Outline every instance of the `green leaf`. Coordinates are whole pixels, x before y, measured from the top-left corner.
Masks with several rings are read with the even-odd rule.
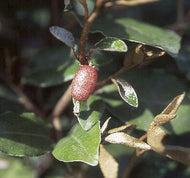
[[[71,7],[72,6],[74,13],[76,13],[78,17],[76,18],[79,18],[82,24],[84,20],[83,18],[84,14],[84,10],[83,6],[79,0],[70,0],[71,5],[70,3]],[[88,8],[89,14],[91,14],[94,8],[96,2],[93,0],[87,0],[86,3]]]
[[[186,105],[185,102],[183,106],[183,103],[179,108],[177,112],[177,115],[175,119],[174,117],[174,119],[170,121],[170,129],[172,126],[172,131],[176,133],[175,134],[179,135],[181,134],[188,133],[190,129],[189,126],[190,128],[190,117],[189,119],[190,113],[190,109],[189,111],[190,104]]]
[[[66,162],[70,162],[79,161],[84,162],[90,165],[95,166],[98,164],[98,155],[99,145],[101,140],[100,133],[100,122],[98,122],[88,131],[83,130],[81,126],[77,124],[73,130],[71,135],[64,138],[59,141],[52,152],[55,158],[61,161]]]
[[[52,142],[48,136],[48,131],[41,119],[36,118],[34,114],[27,113],[25,114],[21,114],[21,115],[11,112],[6,112],[8,113],[1,114],[0,117],[0,151],[4,152],[10,155],[19,156],[36,156],[41,155],[50,151],[52,147]]]
[[[40,51],[37,55],[33,57],[30,61],[28,74],[22,79],[24,83],[29,84],[36,86],[43,87],[48,87],[57,85],[68,81],[72,79],[79,66],[79,63],[75,60],[73,58],[72,54],[70,53],[70,49],[66,48],[61,48],[55,47],[57,48],[51,48]]]
[[[131,154],[133,153],[134,149],[130,147],[126,147],[125,145],[117,144],[106,144],[105,146],[106,150],[113,156],[118,158],[116,159],[118,159],[124,156],[126,157],[127,155],[127,159],[129,159]]]
[[[76,0],[79,2],[84,6],[86,5],[86,0]]]
[[[130,105],[134,107],[138,107],[138,99],[135,91],[131,85],[129,83],[122,79],[112,79],[112,80],[117,87],[119,93],[122,99]]]
[[[68,47],[73,48],[74,48],[75,42],[75,40],[72,34],[72,33],[65,29],[57,26],[53,26],[49,28],[50,31],[54,37],[55,37],[67,45]]]
[[[126,52],[128,48],[127,47],[127,46],[124,41],[121,40],[117,38],[111,37],[107,37],[103,39],[94,45],[96,46],[98,50],[110,51],[121,52]]]
[[[169,177],[173,177],[174,174],[178,174],[180,176],[178,177],[188,178],[189,174],[188,172],[187,174],[188,165],[187,167],[183,166],[184,168],[182,171],[179,167],[179,170],[178,167],[179,163],[175,161],[171,161],[171,160],[163,156],[160,156],[160,155],[153,152],[149,152],[146,156],[142,156],[142,158],[141,158],[136,166],[137,169],[138,167],[138,171],[134,171],[131,176],[133,177],[152,178],[152,177],[156,178],[165,177],[166,175]]]
[[[80,106],[79,115],[78,114],[77,118],[81,126],[84,130],[88,130],[100,120],[102,116],[105,109],[105,105],[102,101],[100,97],[94,96],[93,95],[89,97],[87,101],[84,101],[80,102]],[[74,102],[75,104],[75,101]]]
[[[153,113],[147,108],[141,113],[142,114],[133,118],[128,122],[131,124],[136,124],[139,129],[146,130],[148,129],[149,125],[153,119],[154,117]]]
[[[177,57],[175,59],[180,71],[184,74],[185,74],[189,81],[190,79],[190,59],[189,61],[190,55],[190,46],[187,42],[187,44],[182,46],[182,48],[179,53]]]
[[[7,112],[8,111],[12,111],[17,113],[21,113],[25,111],[25,108],[24,107],[20,102],[19,98],[6,84],[2,83],[0,85],[0,114],[3,113]]]
[[[5,99],[4,98],[0,98],[0,114],[3,113],[7,112],[8,111],[16,112],[17,113],[21,113],[27,110],[23,107],[23,105],[17,101]]]
[[[7,178],[13,177],[14,178],[30,178],[34,177],[35,174],[31,167],[23,160],[19,158],[11,157],[4,155],[1,152],[0,158],[1,166],[0,173],[0,177]]]
[[[125,78],[132,84],[138,94],[139,104],[138,108],[134,110],[128,107],[125,102],[122,101],[118,96],[117,90],[113,84],[105,87],[99,91],[99,95],[101,95],[103,100],[108,104],[106,109],[107,109],[117,118],[128,123],[132,124],[136,124],[138,129],[147,130],[150,123],[156,115],[160,113],[174,97],[184,92],[189,93],[186,83],[182,80],[174,76],[163,71],[156,70],[138,69],[134,69],[126,72],[119,77]],[[189,113],[187,109],[190,105],[190,100],[186,97],[184,101],[180,107],[177,113],[177,117],[173,120],[172,120],[170,125],[168,125],[166,129],[171,133],[180,134],[190,131],[190,123],[188,120]],[[174,122],[175,124],[171,126]],[[184,130],[182,129],[184,126]]]
[[[107,70],[107,66],[105,65],[111,65],[112,67],[113,69],[113,67],[111,63],[115,61],[116,62],[117,62],[121,59],[123,59],[124,53],[112,52],[100,50],[96,50],[94,51],[93,52],[91,58],[91,62],[96,66],[101,67],[105,67]],[[111,71],[111,68],[110,69]],[[101,73],[101,70],[100,71]]]
[[[101,66],[109,63],[113,60],[114,60],[113,54],[112,56],[107,53],[109,52],[101,51],[94,51],[92,54],[91,58],[91,62],[96,66]]]
[[[18,98],[16,94],[6,85],[2,83],[0,83],[0,97],[11,100],[16,101],[18,101]]]
[[[141,22],[128,18],[115,18],[109,14],[109,16],[105,15],[102,19],[98,19],[94,24],[94,25],[93,29],[97,31],[97,30],[101,31],[107,36],[113,36],[118,38],[127,40],[133,42],[141,43],[147,45],[153,46],[164,50],[171,55],[174,56],[178,53],[180,46],[180,36],[171,31],[167,30],[151,25]],[[119,31],[119,33],[116,32]]]

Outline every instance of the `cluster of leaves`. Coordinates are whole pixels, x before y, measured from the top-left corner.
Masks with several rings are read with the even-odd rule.
[[[32,113],[27,113],[21,104],[20,100],[4,82],[1,83],[0,88],[1,115],[0,116],[0,150],[8,155],[19,156],[37,156],[42,155],[48,152],[52,152],[53,156],[58,160],[66,162],[72,162],[79,161],[94,166],[99,163],[102,171],[105,177],[117,177],[118,171],[118,163],[108,151],[107,152],[105,142],[124,145],[128,147],[138,148],[136,150],[140,155],[146,151],[151,150],[168,157],[188,165],[190,164],[189,156],[189,145],[181,146],[162,144],[167,132],[178,137],[182,138],[186,133],[189,137],[190,126],[189,118],[189,109],[190,104],[188,80],[184,81],[177,76],[173,75],[166,70],[151,68],[135,68],[128,71],[127,69],[147,63],[154,58],[163,56],[160,60],[167,58],[175,58],[181,70],[186,74],[188,79],[188,70],[183,70],[184,66],[180,61],[180,57],[177,55],[180,47],[180,37],[172,31],[164,30],[160,28],[127,18],[116,18],[109,14],[103,17],[103,24],[100,18],[93,25],[91,36],[95,38],[100,35],[101,39],[93,43],[89,40],[87,46],[92,63],[99,68],[99,79],[96,91],[88,100],[80,103],[79,115],[77,115],[78,123],[73,128],[69,134],[58,141],[57,143],[51,139],[47,131],[51,129],[51,126]],[[79,66],[79,62],[74,59],[72,52],[77,53],[78,47],[71,32],[63,28],[54,26],[49,29],[52,34],[68,46],[54,47],[41,51],[30,59],[27,74],[23,76],[21,80],[23,85],[36,87],[43,91],[54,88],[53,92],[49,94],[46,107],[50,110],[53,108],[57,100],[66,89]],[[81,20],[84,15],[82,5],[84,5],[84,1],[70,1],[70,5],[73,9],[78,21],[83,25]],[[113,120],[118,120],[117,125],[123,125],[113,129],[106,129]],[[94,1],[88,1],[89,12],[92,13],[95,5]],[[187,93],[184,102],[179,109],[176,116],[176,112],[184,97],[184,94],[178,95],[184,91]],[[143,133],[137,137],[133,135],[135,131]],[[67,115],[63,117],[63,123],[66,117],[75,118],[71,115]],[[114,84],[102,85],[109,80]],[[169,105],[168,101],[177,96]],[[65,85],[60,89],[56,86]],[[147,132],[145,137],[138,139]],[[112,119],[105,120],[111,115]],[[168,123],[162,128],[159,126]],[[73,106],[77,102],[73,100]],[[157,115],[165,107],[161,114]],[[72,126],[68,124],[69,130]],[[130,130],[129,134],[124,133]]]

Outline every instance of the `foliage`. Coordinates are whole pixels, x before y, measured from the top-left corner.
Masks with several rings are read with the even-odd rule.
[[[6,2],[0,2],[2,13],[0,19],[2,26],[0,37],[4,46],[1,50],[0,71],[0,144],[0,175],[4,177],[20,177],[20,172],[23,168],[23,177],[32,177],[34,171],[38,177],[63,177],[75,176],[84,177],[88,174],[92,177],[103,176],[107,178],[126,177],[160,177],[173,176],[171,172],[177,171],[180,177],[190,177],[189,164],[190,146],[189,142],[190,134],[190,116],[189,53],[189,30],[185,20],[170,26],[175,16],[173,12],[175,8],[171,0],[165,2],[153,0],[146,0],[143,5],[138,1],[69,0],[52,2],[52,12],[46,1],[40,2],[29,1],[20,5],[13,0],[12,9],[2,8],[7,6]],[[86,101],[78,101],[71,97],[71,81],[80,65],[91,65],[98,71],[98,80],[95,90]],[[190,5],[187,0],[183,4]],[[97,166],[102,170],[97,170]],[[62,162],[66,162],[65,166]]]

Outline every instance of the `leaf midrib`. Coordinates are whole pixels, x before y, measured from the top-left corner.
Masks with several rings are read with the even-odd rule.
[[[77,137],[76,137],[72,135],[71,138],[72,138],[78,143],[80,143],[78,144],[82,147],[89,158],[89,159],[93,159],[92,155],[90,154],[89,153],[84,146]]]

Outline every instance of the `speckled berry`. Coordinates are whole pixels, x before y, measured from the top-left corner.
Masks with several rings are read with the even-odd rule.
[[[91,93],[93,92],[96,85],[98,75],[96,69],[95,70],[92,66],[86,65],[82,65],[77,71],[73,79],[71,86],[71,93],[72,97],[79,101],[82,101],[87,100]]]

